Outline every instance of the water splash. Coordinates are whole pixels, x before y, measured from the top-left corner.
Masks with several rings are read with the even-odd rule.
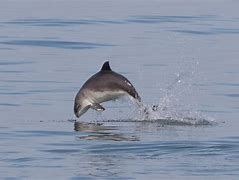
[[[196,70],[198,63],[199,62],[195,62],[188,65],[188,67],[183,66],[183,67],[179,66],[178,74],[176,72],[174,78],[165,88],[160,90],[164,92],[159,101],[154,104],[147,104],[142,102],[137,109],[138,111],[134,118],[143,121],[151,121],[156,122],[154,121],[160,122],[164,124],[181,125],[211,125],[215,123],[213,119],[208,117],[201,112],[197,110],[198,105],[195,99],[196,93],[198,93],[193,84],[198,81],[200,77]],[[139,104],[132,99],[131,99],[134,104]]]

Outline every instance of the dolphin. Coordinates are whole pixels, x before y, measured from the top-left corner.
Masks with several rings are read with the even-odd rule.
[[[125,95],[128,95],[134,98],[138,105],[141,101],[141,99],[136,90],[129,80],[125,77],[124,76],[113,71],[112,71],[108,61],[106,61],[103,65],[100,71],[89,78],[83,85],[80,89],[75,98],[74,105],[74,113],[78,119],[81,115],[82,115],[90,108],[91,108],[97,111],[103,111],[106,109],[99,103],[102,103],[108,101],[117,99]]]

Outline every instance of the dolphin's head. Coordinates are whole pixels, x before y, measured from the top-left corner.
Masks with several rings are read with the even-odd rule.
[[[74,113],[77,118],[78,118],[87,111],[90,107],[91,106],[83,106],[80,102],[76,101],[75,100],[74,107]]]
[[[77,118],[81,117],[80,116],[80,113],[81,107],[80,103],[75,102],[74,107],[74,113]]]

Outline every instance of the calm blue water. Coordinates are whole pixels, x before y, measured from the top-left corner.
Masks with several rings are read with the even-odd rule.
[[[2,2],[0,8],[0,148],[0,179],[148,179],[237,179],[239,175],[239,57],[239,5],[237,1],[208,1],[124,1],[44,1],[10,1]],[[136,87],[146,106],[159,105],[160,109],[156,112],[150,111],[148,121],[140,121],[145,118],[128,99],[104,103],[106,111],[98,113],[91,110],[82,116],[81,123],[74,124],[73,105],[74,97],[85,80],[100,69],[102,64],[107,58],[110,62],[112,69],[126,76]]]

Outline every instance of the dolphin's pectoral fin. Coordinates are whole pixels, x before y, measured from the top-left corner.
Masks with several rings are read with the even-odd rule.
[[[90,107],[95,110],[98,111],[104,111],[105,109],[105,108],[101,106],[101,105],[97,103],[93,103]]]

